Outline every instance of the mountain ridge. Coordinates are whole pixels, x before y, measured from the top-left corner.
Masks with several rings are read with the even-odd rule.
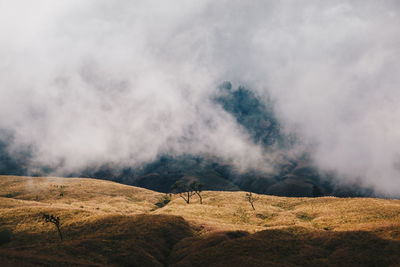
[[[280,156],[270,163],[274,169],[269,172],[252,169],[245,171],[237,171],[232,163],[211,155],[182,154],[178,155],[160,154],[154,161],[135,167],[122,167],[111,163],[98,166],[89,166],[82,170],[70,171],[62,175],[68,177],[90,177],[110,180],[164,192],[169,192],[172,185],[179,180],[195,180],[203,184],[207,190],[221,190],[234,191],[241,190],[280,196],[288,196],[307,197],[325,195],[329,195],[345,197],[354,197],[358,196],[369,197],[377,196],[372,189],[357,183],[346,183],[335,174],[319,170],[313,163],[310,156],[306,150],[295,157],[289,151],[298,144],[295,134],[286,134],[281,131],[281,126],[274,112],[272,101],[265,103],[252,91],[242,86],[233,89],[231,82],[224,82],[219,88],[218,94],[212,99],[214,104],[219,106],[237,121],[252,139],[255,144],[261,147],[266,154],[279,151]],[[33,154],[32,149],[27,148],[16,157],[11,156],[9,152],[9,146],[14,141],[10,132],[5,139],[0,141],[0,174],[46,176],[57,172],[57,167],[47,166],[35,166],[30,160]]]

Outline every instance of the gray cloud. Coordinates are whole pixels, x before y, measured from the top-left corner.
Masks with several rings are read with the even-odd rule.
[[[210,101],[221,81],[230,80],[236,85],[246,85],[263,97],[270,95],[275,101],[277,112],[286,129],[297,132],[304,142],[312,147],[314,160],[322,170],[334,170],[344,177],[359,178],[367,185],[373,185],[379,192],[398,195],[400,186],[398,149],[400,117],[399,100],[400,64],[397,59],[400,51],[399,4],[395,1],[280,1],[167,1],[118,1],[16,1],[0,4],[0,127],[13,131],[15,136],[14,148],[33,144],[35,161],[42,164],[64,164],[59,171],[83,168],[88,165],[112,162],[127,166],[150,161],[161,153],[206,153],[232,161],[240,168],[263,166],[267,170],[274,155],[264,153],[232,117]]]

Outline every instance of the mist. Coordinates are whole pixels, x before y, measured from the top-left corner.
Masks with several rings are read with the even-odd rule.
[[[219,94],[219,84],[230,80],[235,88],[242,85],[251,90],[267,105],[272,98],[276,115],[281,122],[283,131],[296,134],[301,142],[290,153],[307,149],[319,169],[335,172],[346,181],[361,181],[363,185],[372,186],[378,193],[398,196],[400,192],[400,155],[396,144],[400,143],[400,90],[400,64],[397,58],[400,51],[400,6],[397,1],[279,1],[195,1],[68,1],[0,1],[0,129],[13,134],[10,153],[15,154],[29,146],[32,152],[32,164],[52,166],[60,174],[110,162],[122,166],[137,166],[153,160],[162,154],[207,154],[231,162],[240,170],[256,168],[266,171],[271,170],[272,163],[281,153],[276,147],[267,150],[253,141],[250,135],[233,117],[214,102],[213,98]]]

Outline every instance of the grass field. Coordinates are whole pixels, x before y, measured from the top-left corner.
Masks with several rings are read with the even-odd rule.
[[[310,198],[287,198],[253,194],[256,198],[254,211],[245,197],[246,192],[230,192],[210,191],[202,192],[203,204],[199,204],[199,198],[193,197],[189,205],[177,195],[173,195],[170,202],[162,207],[155,205],[166,195],[158,192],[101,180],[77,178],[56,178],[0,176],[0,266],[242,266],[373,266],[400,266],[400,200],[361,198],[336,198],[332,197]],[[42,218],[43,213],[60,217],[60,226],[64,239],[60,242],[55,224],[45,222]]]

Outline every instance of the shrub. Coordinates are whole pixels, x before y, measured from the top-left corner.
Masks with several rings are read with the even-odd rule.
[[[158,202],[154,204],[159,208],[161,208],[168,204],[171,200],[171,197],[167,194],[163,195],[163,196],[159,198]]]

